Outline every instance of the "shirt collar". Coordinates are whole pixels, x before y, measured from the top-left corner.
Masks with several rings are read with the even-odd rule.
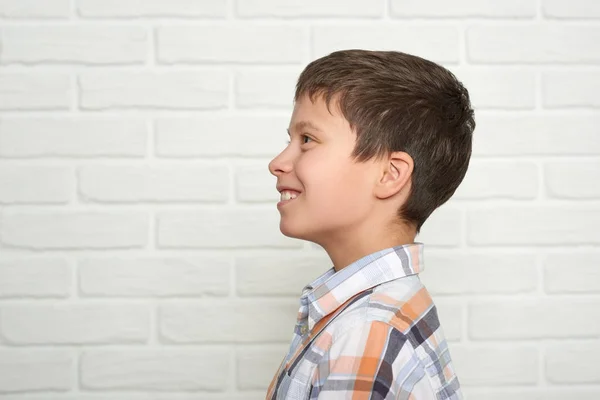
[[[321,275],[302,289],[301,303],[308,307],[308,326],[310,331],[318,321],[335,310],[353,295],[383,283],[407,276],[417,274],[424,270],[423,259],[423,243],[407,244],[388,248],[368,255],[356,261],[337,272],[333,267]]]

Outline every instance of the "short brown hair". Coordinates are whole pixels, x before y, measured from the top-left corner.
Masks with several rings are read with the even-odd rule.
[[[351,156],[359,163],[373,158],[380,159],[395,151],[407,152],[414,159],[414,169],[411,177],[412,187],[409,197],[397,213],[399,220],[414,225],[418,234],[422,225],[434,210],[446,202],[454,193],[466,174],[472,150],[472,134],[475,128],[474,115],[467,90],[451,72],[436,63],[416,56],[394,51],[343,50],[335,52],[312,62],[301,72],[296,86],[295,101],[306,94],[313,102],[316,96],[323,96],[328,108],[334,95],[343,115],[357,135],[357,144]]]

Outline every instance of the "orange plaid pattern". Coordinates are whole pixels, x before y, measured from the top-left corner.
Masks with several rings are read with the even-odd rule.
[[[416,243],[387,249],[366,256],[337,272],[332,268],[303,289],[298,317],[290,350],[284,358],[267,391],[266,400],[287,399],[419,399],[462,400],[460,384],[453,367],[448,347],[432,299],[417,275],[423,268],[423,243]]]

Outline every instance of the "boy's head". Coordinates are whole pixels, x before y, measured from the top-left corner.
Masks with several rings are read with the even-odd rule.
[[[301,192],[297,198],[278,205],[281,215],[280,229],[285,235],[315,242],[325,246],[335,241],[343,241],[346,245],[395,236],[413,239],[431,213],[451,197],[465,176],[470,159],[475,122],[467,90],[448,70],[428,60],[399,52],[349,50],[335,52],[310,63],[300,75],[296,88],[294,109],[289,127],[290,143],[269,165],[269,169],[277,178],[278,189],[288,187]]]

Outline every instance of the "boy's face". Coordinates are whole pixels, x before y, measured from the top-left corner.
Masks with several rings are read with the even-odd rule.
[[[364,230],[366,220],[375,205],[373,188],[378,176],[377,164],[371,162],[355,163],[350,157],[356,142],[356,136],[339,110],[335,101],[331,102],[329,111],[324,100],[319,95],[313,103],[306,95],[296,102],[289,126],[290,139],[291,143],[269,163],[269,171],[277,177],[277,186],[286,186],[301,191],[297,198],[277,205],[281,216],[280,229],[284,235],[317,243],[324,246],[334,240],[340,240]]]

